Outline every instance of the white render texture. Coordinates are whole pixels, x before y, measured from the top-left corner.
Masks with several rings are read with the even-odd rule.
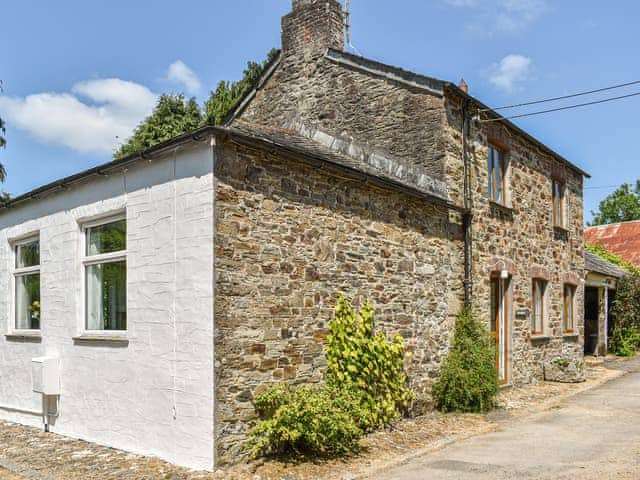
[[[142,454],[155,455],[177,464],[198,469],[212,469],[214,461],[213,288],[213,151],[207,142],[187,148],[183,147],[151,161],[141,160],[122,173],[94,177],[65,191],[0,212],[0,379],[0,419],[42,427],[42,418],[34,414],[42,410],[41,395],[32,392],[31,358],[45,355],[60,357],[61,391],[58,417],[51,420],[51,431]],[[81,221],[124,210],[127,218],[127,278],[128,344],[73,341],[83,328],[83,278]],[[10,240],[39,231],[41,255],[41,342],[5,338],[12,324],[12,254]]]

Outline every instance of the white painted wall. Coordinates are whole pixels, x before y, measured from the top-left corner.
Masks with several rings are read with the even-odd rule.
[[[213,394],[213,153],[208,143],[187,147],[150,162],[138,162],[125,173],[99,177],[65,191],[0,213],[0,418],[42,427],[41,417],[7,408],[41,411],[41,396],[32,392],[30,359],[40,355],[57,355],[61,360],[62,377],[59,415],[50,431],[142,454],[156,455],[176,464],[202,469],[213,468]],[[83,268],[80,261],[82,235],[78,220],[126,208],[127,226],[127,274],[128,346],[76,343],[71,339],[80,333],[83,323]],[[39,230],[41,254],[41,325],[42,339],[40,343],[12,340],[4,337],[13,322],[10,311],[13,294],[11,286],[12,256],[9,240]]]

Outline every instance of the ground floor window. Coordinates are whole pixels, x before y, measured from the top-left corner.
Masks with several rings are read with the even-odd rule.
[[[112,330],[121,331],[127,329],[126,288],[126,221],[123,216],[106,220],[102,223],[85,226],[85,235],[86,245],[84,262],[85,274],[85,329],[90,330]]]
[[[546,281],[542,279],[533,279],[532,284],[532,305],[531,326],[531,330],[533,334],[539,335],[543,333],[544,328],[545,304],[545,299]]]
[[[14,247],[15,261],[14,273],[15,295],[15,330],[35,330],[40,329],[41,312],[40,303],[40,258],[39,237],[34,237],[16,243]]]
[[[575,321],[574,316],[574,308],[575,286],[570,284],[565,284],[563,291],[563,333],[570,333],[574,332],[575,325],[574,324]]]

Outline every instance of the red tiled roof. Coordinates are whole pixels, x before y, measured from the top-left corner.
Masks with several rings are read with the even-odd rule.
[[[625,260],[631,262],[636,266],[640,266],[640,221],[626,222],[592,227],[586,228],[584,235],[585,243],[591,245],[601,245],[611,252],[622,257]]]

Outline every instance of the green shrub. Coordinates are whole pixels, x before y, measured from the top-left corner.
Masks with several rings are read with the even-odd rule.
[[[483,412],[493,407],[494,399],[499,389],[499,385],[495,360],[496,351],[495,342],[471,309],[465,309],[459,315],[456,322],[453,344],[449,353],[443,362],[439,380],[434,384],[432,392],[436,407],[442,411]]]
[[[335,317],[329,325],[331,331],[326,348],[327,370],[327,383],[335,388],[344,388],[355,389],[360,393],[363,410],[359,425],[363,430],[372,430],[389,423],[400,416],[402,410],[406,408],[412,397],[412,393],[407,386],[407,378],[404,372],[404,359],[405,349],[404,340],[400,335],[396,335],[393,340],[388,340],[384,332],[380,331],[376,333],[374,327],[374,312],[370,304],[366,303],[358,313],[354,311],[349,301],[341,294],[335,309]]]
[[[316,388],[302,386],[295,389],[287,384],[280,384],[255,399],[256,410],[262,419],[251,431],[247,446],[254,457],[262,455],[289,453],[328,456],[344,455],[356,451],[363,432],[358,425],[358,419],[361,415],[361,399],[356,392],[345,389],[335,389],[327,386]]]
[[[634,356],[640,343],[640,329],[634,325],[627,325],[616,330],[611,342],[611,349],[615,355],[627,357]]]
[[[636,272],[619,280],[615,299],[612,305],[612,312],[614,320],[614,328],[611,336],[609,340],[609,346],[611,351],[620,356],[631,356],[635,354],[636,350],[640,345],[640,273]]]

